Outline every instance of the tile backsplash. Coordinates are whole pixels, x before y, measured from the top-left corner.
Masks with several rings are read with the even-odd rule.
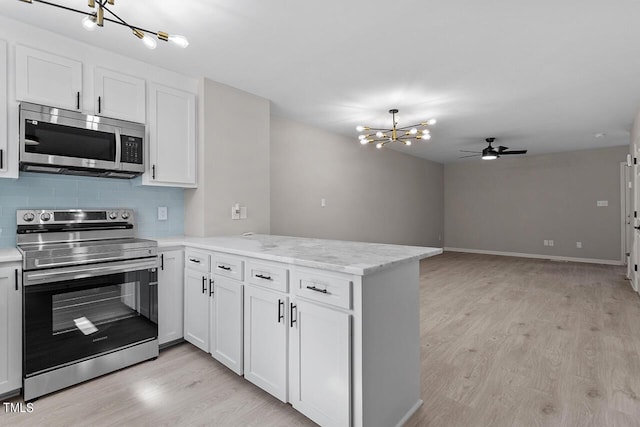
[[[16,219],[16,209],[25,209],[103,208],[130,208],[135,211],[136,235],[143,238],[165,237],[184,234],[184,190],[177,188],[143,186],[136,184],[134,180],[127,180],[29,173],[21,173],[19,180],[7,179],[0,179],[0,248],[15,247]],[[157,221],[157,210],[158,206],[166,206],[168,210],[168,221]]]

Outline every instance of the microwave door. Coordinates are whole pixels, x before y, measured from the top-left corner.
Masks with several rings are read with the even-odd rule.
[[[42,115],[38,118],[24,118],[21,124],[22,142],[21,147],[22,161],[30,163],[72,167],[103,169],[112,169],[116,168],[118,143],[116,128],[92,122],[75,120],[63,117]]]

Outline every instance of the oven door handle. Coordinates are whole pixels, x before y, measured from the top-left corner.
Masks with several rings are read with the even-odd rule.
[[[90,277],[128,272],[153,268],[158,268],[158,262],[157,257],[144,259],[127,261],[104,265],[91,265],[61,268],[53,270],[48,270],[24,272],[24,281],[23,286],[29,286],[47,283],[74,280]]]

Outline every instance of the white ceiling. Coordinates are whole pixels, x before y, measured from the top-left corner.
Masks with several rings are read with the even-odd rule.
[[[351,137],[357,145],[356,125],[390,126],[389,108],[399,108],[400,125],[407,125],[432,117],[439,119],[430,142],[397,148],[405,152],[443,163],[458,161],[459,150],[483,149],[485,137],[496,136],[499,144],[536,154],[628,144],[632,120],[640,104],[640,5],[637,0],[496,1],[458,0],[445,1],[389,0],[117,0],[113,10],[132,25],[186,35],[192,44],[184,50],[163,43],[150,52],[124,28],[106,22],[104,30],[88,33],[80,26],[80,16],[41,4],[28,4],[18,0],[2,0],[0,14],[192,76],[204,76],[272,100],[272,113]],[[85,0],[52,0],[72,7],[88,10]],[[593,134],[606,133],[599,139]]]

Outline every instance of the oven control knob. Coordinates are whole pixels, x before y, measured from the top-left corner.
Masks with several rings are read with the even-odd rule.
[[[114,220],[118,218],[118,213],[114,211],[115,212],[110,212],[108,216],[109,216],[109,219]]]
[[[23,220],[26,222],[30,222],[34,220],[35,218],[35,214],[32,212],[26,212],[23,216]]]
[[[47,212],[42,212],[40,216],[41,221],[43,221],[45,222],[50,220],[51,218],[51,213]]]
[[[128,219],[130,215],[129,212],[125,211],[123,211],[121,215],[122,219]]]

